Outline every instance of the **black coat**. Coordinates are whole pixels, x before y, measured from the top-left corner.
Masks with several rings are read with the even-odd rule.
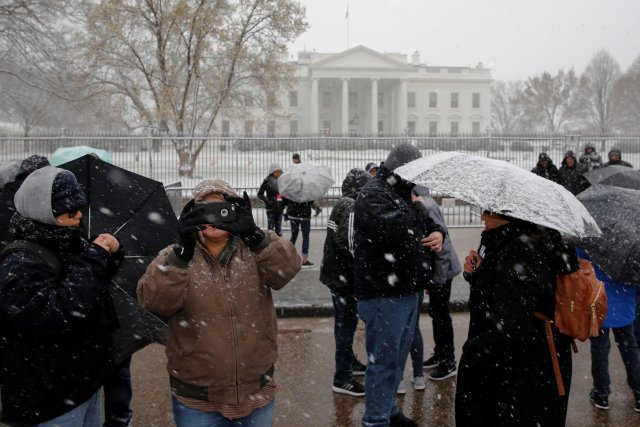
[[[302,202],[296,202],[292,200],[284,198],[284,203],[287,209],[287,214],[290,219],[310,219],[311,215],[311,210],[315,203],[314,201]]]
[[[277,184],[277,179],[270,175],[263,180],[256,196],[265,203],[265,209],[268,211],[282,212],[284,209],[284,204],[279,192]]]
[[[52,227],[15,215],[11,223],[20,225],[15,237],[34,241],[51,249],[58,257],[62,265],[61,276],[57,277],[51,266],[41,257],[29,251],[23,250],[8,253],[0,265],[0,311],[13,332],[1,375],[3,418],[13,425],[31,425],[58,417],[84,402],[101,387],[113,371],[112,335],[117,323],[111,299],[107,290],[111,275],[115,272],[111,255],[98,245],[85,245],[71,229]]]
[[[559,183],[569,191],[575,195],[585,190],[589,186],[588,182],[583,175],[584,170],[583,166],[576,163],[572,168],[568,167],[563,159],[562,165],[559,170]]]
[[[544,169],[539,162],[531,171],[537,175],[554,182],[559,183],[560,179],[558,169],[550,160],[547,169]]]
[[[355,203],[354,220],[355,253],[354,258],[354,282],[355,294],[358,299],[365,299],[408,295],[425,289],[432,277],[433,257],[431,251],[423,246],[420,240],[435,231],[440,231],[446,239],[446,230],[435,223],[429,216],[423,203],[413,203],[410,198],[412,186],[406,185],[399,181],[392,185],[388,182],[397,179],[382,167],[377,175],[365,185]]]
[[[632,164],[631,164],[628,162],[621,160],[617,160],[611,161],[610,159],[610,161],[604,164],[603,167],[611,166],[615,165],[622,166],[626,167],[633,168]]]
[[[469,302],[470,318],[468,338],[464,345],[460,362],[456,390],[456,426],[564,426],[571,378],[571,354],[569,338],[555,331],[555,343],[567,396],[559,396],[546,336],[544,322],[534,317],[534,310],[553,318],[555,299],[555,280],[558,269],[539,243],[526,237],[532,231],[513,222],[501,227],[483,232],[480,252],[484,258],[477,270],[468,279],[471,286]]]
[[[15,194],[24,180],[26,178],[21,178],[21,179],[10,182],[6,184],[0,193],[0,251],[7,245],[11,238],[9,231],[9,223],[15,211],[15,207],[14,200]]]

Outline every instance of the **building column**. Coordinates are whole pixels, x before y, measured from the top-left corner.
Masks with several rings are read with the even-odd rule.
[[[371,134],[375,137],[378,133],[378,79],[371,79],[371,98],[372,96],[371,105]]]
[[[342,135],[349,135],[349,78],[343,78],[342,81],[342,116],[341,131]]]
[[[319,103],[318,94],[318,83],[319,83],[317,78],[312,78],[311,83],[310,111],[310,127],[309,132],[313,135],[319,133],[318,114],[318,101]]]
[[[407,126],[407,83],[404,79],[400,81],[397,113],[398,133],[403,133]]]

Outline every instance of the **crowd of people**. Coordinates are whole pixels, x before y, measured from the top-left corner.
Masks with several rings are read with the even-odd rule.
[[[426,389],[424,370],[433,382],[456,378],[455,420],[457,426],[563,426],[566,420],[568,394],[557,394],[557,374],[569,391],[571,380],[571,339],[554,329],[551,337],[543,321],[532,315],[534,311],[553,318],[556,275],[577,270],[578,257],[589,258],[556,231],[502,213],[485,210],[481,216],[485,226],[479,245],[460,264],[440,208],[427,188],[405,181],[395,170],[423,156],[419,149],[405,142],[393,147],[383,162],[350,169],[341,185],[341,196],[329,214],[319,280],[330,289],[334,311],[335,365],[332,389],[336,394],[365,398],[362,426],[417,427],[417,423],[400,412],[395,399],[407,389],[403,381],[406,362],[411,359],[412,385],[417,392]],[[278,183],[284,168],[273,162],[257,193],[268,218],[267,231],[255,225],[250,197],[219,178],[200,181],[178,218],[177,239],[157,254],[137,283],[138,305],[168,321],[165,344],[174,421],[178,427],[213,426],[271,426],[277,390],[277,323],[272,294],[286,286],[302,268],[313,266],[309,258],[311,212],[322,213],[315,200],[293,201],[280,194]],[[127,363],[115,360],[113,336],[119,325],[108,287],[121,265],[127,250],[113,234],[85,237],[82,220],[87,198],[73,173],[49,165],[47,158],[36,155],[10,166],[16,175],[3,186],[0,196],[4,226],[0,226],[1,393],[3,421],[13,426],[131,426],[131,385]],[[633,325],[636,318],[636,286],[615,283],[596,265],[597,276],[605,282],[611,307],[599,336],[591,338],[593,388],[590,394],[596,408],[609,409],[610,380],[608,371],[609,329],[614,333],[636,401],[635,410],[640,412],[640,359]],[[568,150],[558,170],[548,154],[540,153],[533,173],[560,184],[576,195],[590,185],[583,175],[591,170],[616,165],[630,167],[618,149],[610,150],[606,164],[590,144],[579,157]],[[453,278],[462,273],[470,286],[468,335],[457,364],[449,302]],[[419,318],[426,294],[433,328],[433,351],[426,358]],[[358,321],[363,321],[366,353],[360,359],[353,350]],[[207,206],[232,207],[237,217],[230,221],[207,214]],[[549,359],[549,340],[553,340],[559,362],[558,373]],[[282,221],[290,221],[291,237],[283,237]],[[294,246],[300,232],[303,240],[300,255]],[[300,154],[294,153],[292,163],[301,163]]]

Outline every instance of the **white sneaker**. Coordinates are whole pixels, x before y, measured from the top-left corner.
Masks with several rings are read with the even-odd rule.
[[[406,394],[406,389],[405,385],[404,380],[401,380],[398,387],[397,394]]]
[[[425,381],[425,377],[423,376],[413,377],[413,386],[414,390],[424,390],[426,387]]]

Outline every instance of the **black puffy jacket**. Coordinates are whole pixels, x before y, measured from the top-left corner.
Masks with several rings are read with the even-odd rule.
[[[96,392],[113,373],[112,334],[118,324],[108,290],[108,283],[115,270],[111,255],[98,245],[83,245],[78,236],[71,236],[66,229],[58,229],[30,220],[25,219],[16,214],[12,220],[12,226],[17,223],[23,227],[14,237],[33,241],[49,248],[60,260],[63,269],[59,278],[43,258],[29,251],[21,250],[6,254],[0,265],[0,310],[13,333],[6,353],[1,376],[3,419],[13,426],[32,425],[58,417],[84,402]]]
[[[279,192],[277,183],[277,179],[270,175],[263,180],[263,181],[257,193],[257,197],[264,202],[266,211],[271,211],[282,212],[284,209],[284,204]]]
[[[432,252],[421,244],[420,240],[435,231],[440,231],[446,239],[446,231],[432,220],[423,204],[410,202],[412,185],[408,185],[383,167],[362,189],[356,201],[354,215],[355,243],[354,266],[354,282],[355,294],[358,299],[367,299],[394,296],[403,296],[423,290],[432,278]]]
[[[353,258],[354,242],[353,237],[354,231],[353,224],[355,200],[360,190],[371,178],[370,174],[361,169],[353,169],[347,175],[342,185],[342,197],[333,208],[327,224],[327,232],[324,245],[323,256],[320,271],[320,281],[330,287],[353,290]]]

